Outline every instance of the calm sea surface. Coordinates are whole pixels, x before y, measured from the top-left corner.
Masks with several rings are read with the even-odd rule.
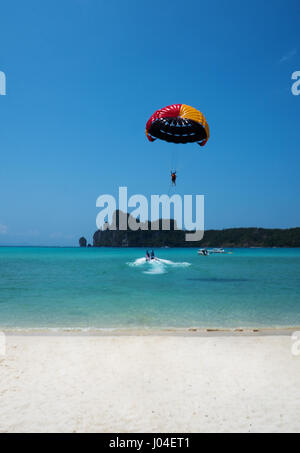
[[[233,249],[222,255],[198,256],[196,249],[156,249],[156,255],[164,261],[149,264],[144,259],[145,249],[92,248],[88,249],[70,248],[18,248],[0,247],[0,328],[73,327],[89,328],[180,327],[265,327],[300,326],[300,249]]]

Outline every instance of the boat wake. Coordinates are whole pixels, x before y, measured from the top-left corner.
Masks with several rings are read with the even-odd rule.
[[[142,272],[148,274],[163,274],[167,272],[169,267],[187,267],[191,265],[190,263],[186,262],[174,262],[170,260],[160,259],[161,258],[156,258],[149,260],[147,260],[144,256],[143,258],[139,258],[137,259],[133,262],[128,263],[129,266],[134,267],[138,267],[143,266],[143,268],[148,268]]]

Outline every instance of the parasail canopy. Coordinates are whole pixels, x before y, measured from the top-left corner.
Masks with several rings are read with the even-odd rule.
[[[152,142],[159,139],[174,143],[189,143],[196,142],[201,146],[205,145],[209,137],[209,127],[203,114],[198,110],[190,106],[183,104],[174,104],[158,110],[152,115],[146,124],[146,134],[148,139]]]

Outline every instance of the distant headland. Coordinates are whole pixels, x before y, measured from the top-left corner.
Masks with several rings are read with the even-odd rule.
[[[185,238],[187,231],[177,229],[175,220],[171,220],[161,219],[156,222],[156,230],[151,229],[151,222],[141,223],[140,229],[136,231],[128,230],[124,231],[119,229],[119,221],[120,215],[127,215],[127,220],[130,220],[130,215],[116,211],[113,219],[116,229],[112,230],[108,228],[96,231],[93,236],[93,246],[96,247],[204,247],[224,247],[228,248],[235,247],[300,247],[300,227],[285,229],[271,229],[250,227],[248,228],[231,228],[220,230],[205,230],[202,241],[186,241]],[[83,236],[79,240],[79,244],[82,248],[87,246],[87,241]],[[170,222],[170,230],[165,230],[162,229],[163,222]]]

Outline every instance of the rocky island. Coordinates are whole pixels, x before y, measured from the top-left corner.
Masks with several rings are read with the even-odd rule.
[[[93,246],[96,247],[228,247],[300,247],[300,228],[279,229],[269,229],[252,227],[248,228],[232,228],[220,230],[208,230],[204,232],[204,238],[200,241],[186,241],[185,238],[187,231],[177,229],[175,220],[169,219],[161,219],[154,224],[150,222],[141,223],[137,231],[119,229],[121,216],[127,217],[127,221],[130,222],[130,214],[125,214],[116,210],[113,220],[115,224],[115,229],[109,229],[110,225],[106,225],[103,229],[95,231],[93,238]],[[170,222],[170,229],[164,231],[162,227],[164,222]]]

